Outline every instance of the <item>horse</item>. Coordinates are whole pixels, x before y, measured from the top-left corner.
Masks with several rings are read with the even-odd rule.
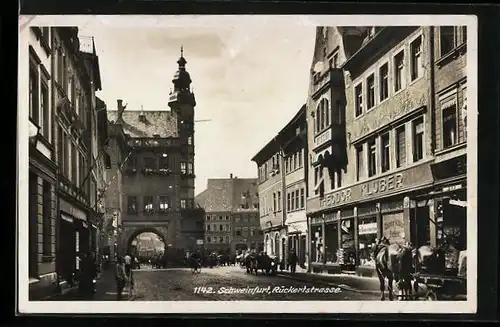
[[[402,292],[404,297],[411,295],[411,284],[413,265],[413,257],[411,248],[397,244],[390,244],[388,239],[386,237],[382,237],[375,245],[373,248],[373,254],[377,274],[380,283],[381,301],[385,301],[385,277],[388,281],[389,300],[393,301],[393,280],[397,283],[399,288]]]

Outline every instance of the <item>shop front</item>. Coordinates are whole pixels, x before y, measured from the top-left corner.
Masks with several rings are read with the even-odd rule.
[[[319,210],[309,212],[309,221],[311,232],[311,270],[319,272],[338,273],[344,271],[372,277],[375,273],[375,265],[372,256],[372,249],[378,238],[384,236],[392,243],[402,244],[413,241],[412,229],[417,230],[423,235],[422,226],[428,230],[429,213],[432,207],[425,201],[420,204],[417,200],[420,195],[429,191],[433,181],[430,167],[427,163],[338,190],[328,194],[317,205]]]
[[[57,255],[59,274],[62,280],[71,285],[75,282],[74,277],[80,266],[81,256],[86,254],[90,249],[90,238],[91,236],[90,227],[87,221],[87,215],[85,211],[73,205],[64,199],[60,199],[58,255]]]
[[[297,256],[297,264],[302,267],[305,267],[307,262],[307,221],[299,221],[289,222],[287,219],[287,235],[288,253],[294,250]]]

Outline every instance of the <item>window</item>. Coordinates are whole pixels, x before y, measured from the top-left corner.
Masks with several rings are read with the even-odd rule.
[[[367,110],[373,108],[375,105],[375,84],[374,73],[367,78]]]
[[[78,160],[79,152],[77,148],[77,145],[71,141],[69,143],[72,152],[71,153],[71,179],[75,184],[78,183],[77,177],[78,173],[78,169],[77,164]]]
[[[230,237],[229,236],[225,236],[225,243],[230,243]]]
[[[291,211],[291,194],[289,193],[287,193],[287,211]]]
[[[406,132],[405,127],[404,125],[396,129],[396,167],[400,167],[405,165],[406,163]]]
[[[321,132],[330,125],[330,110],[329,101],[326,99],[322,99],[318,105],[318,107],[316,111],[316,122],[315,129],[316,133],[320,133]]]
[[[357,181],[359,181],[364,175],[364,166],[363,149],[362,145],[358,145],[356,148],[356,162],[357,172],[356,170],[357,177]]]
[[[206,225],[206,230],[209,231],[211,231],[211,225],[209,224]]]
[[[380,101],[382,101],[388,98],[389,89],[388,72],[388,65],[386,62],[379,70],[379,74],[380,82],[379,80],[380,86],[380,91],[379,95],[380,97]]]
[[[375,175],[377,170],[376,167],[376,147],[375,140],[372,140],[368,142],[368,177],[374,176]]]
[[[276,193],[273,193],[273,211],[276,212],[277,210],[277,198]]]
[[[211,243],[211,237],[207,237],[207,243]],[[207,225],[207,227],[208,227],[208,226]],[[208,230],[208,229],[207,228],[207,230]]]
[[[297,155],[298,155],[298,166],[299,168],[303,167],[303,163],[302,156],[303,155],[302,150],[300,150]]]
[[[329,174],[330,178],[330,188],[331,190],[335,189],[335,174],[334,172],[330,172]]]
[[[417,39],[412,42],[410,46],[411,50],[411,80],[413,81],[422,76],[422,39],[423,38],[419,37]]]
[[[39,79],[37,68],[30,64],[29,75],[29,114],[31,119],[38,125],[40,124],[39,119],[39,84],[38,77]]]
[[[363,101],[362,96],[363,98],[362,86],[362,82],[355,87],[355,113],[356,117],[361,115],[363,112]]]
[[[390,142],[389,133],[387,133],[381,136],[381,166],[382,172],[387,172],[390,168]]]
[[[40,105],[42,113],[42,122],[41,131],[44,136],[48,139],[50,139],[50,122],[51,116],[50,118],[49,96],[49,91],[48,84],[45,80],[41,84],[41,88]]]
[[[220,236],[219,239],[219,243],[224,243],[224,240],[222,236]]]
[[[46,181],[43,181],[43,256],[51,256],[52,252],[52,217],[51,219],[52,213],[52,196],[51,191],[52,187],[50,183]]]
[[[144,168],[147,169],[156,169],[156,158],[146,157],[144,157]]]
[[[150,213],[154,211],[154,206],[153,197],[151,196],[144,196],[143,200],[144,207],[144,211],[148,213]]]
[[[192,162],[188,162],[187,166],[188,170],[187,168],[187,174],[192,175],[194,174],[194,167]]]
[[[229,216],[225,216],[225,220],[228,221],[229,221]]]
[[[187,139],[187,141],[188,145],[192,145],[193,144],[192,140],[192,136],[189,136]]]
[[[281,211],[281,193],[279,190],[277,193],[277,207],[278,211]]]
[[[424,154],[424,148],[423,150],[424,142],[424,130],[423,119],[422,117],[413,121],[413,162],[416,162],[422,159]]]
[[[295,192],[295,208],[296,210],[300,209],[300,197],[299,192],[301,192],[297,189]]]
[[[297,153],[293,154],[293,170],[296,170],[298,166]]]
[[[219,231],[223,231],[224,229],[224,227],[221,223],[219,226]]]
[[[456,104],[452,105],[442,110],[443,130],[443,148],[447,148],[456,144],[457,138],[457,132],[456,134],[457,129],[456,124],[457,126],[457,121]]]
[[[455,27],[453,26],[442,26],[438,29],[440,29],[440,54],[441,56],[445,56],[447,54],[455,48],[455,42],[456,38]]]
[[[180,201],[180,205],[181,209],[186,209],[187,202],[186,199],[181,199]]]
[[[159,196],[159,210],[162,211],[167,211],[169,209],[170,205],[169,197],[167,196]]]
[[[241,236],[241,229],[240,228],[236,228],[235,231],[236,236]]]
[[[394,84],[395,92],[399,91],[400,90],[405,86],[404,71],[404,50],[400,52],[394,57]]]
[[[300,191],[300,208],[303,209],[305,208],[305,191],[303,187]]]
[[[291,198],[291,202],[290,211],[294,211],[296,208],[295,195],[295,191],[291,191],[290,196]]]
[[[48,27],[43,27],[41,28],[42,32],[41,40],[44,42],[46,46],[50,46],[49,37],[49,32],[50,28]]]
[[[130,214],[136,214],[137,212],[137,200],[136,196],[128,196],[127,201],[127,212]]]
[[[250,228],[250,236],[255,236],[255,229],[254,228]]]
[[[38,179],[37,175],[32,172],[29,172],[29,196],[28,200],[29,208],[29,271],[29,277],[37,278],[38,272]]]
[[[207,217],[206,215],[206,220],[209,221],[210,221],[211,217],[208,215]]]
[[[186,162],[182,161],[181,161],[180,165],[181,169],[181,174],[187,174],[187,167]]]

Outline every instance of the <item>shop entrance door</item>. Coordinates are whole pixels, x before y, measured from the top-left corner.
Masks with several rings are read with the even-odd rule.
[[[71,284],[73,281],[72,275],[76,268],[76,264],[75,260],[76,254],[75,247],[76,249],[75,238],[75,228],[73,222],[68,221],[60,216],[59,222],[60,226],[58,250],[57,259],[60,264],[60,273],[62,278]]]
[[[302,266],[304,266],[306,261],[306,252],[307,248],[306,241],[306,237],[305,235],[301,235],[300,237],[299,246],[300,251],[299,252],[299,264]]]

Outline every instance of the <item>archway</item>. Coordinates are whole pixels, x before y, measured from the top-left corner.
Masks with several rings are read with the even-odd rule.
[[[155,267],[161,268],[165,267],[166,261],[166,256],[168,245],[165,234],[154,228],[148,228],[146,229],[139,229],[133,232],[128,238],[126,248],[128,253],[138,259],[140,266],[147,266],[152,265]]]

